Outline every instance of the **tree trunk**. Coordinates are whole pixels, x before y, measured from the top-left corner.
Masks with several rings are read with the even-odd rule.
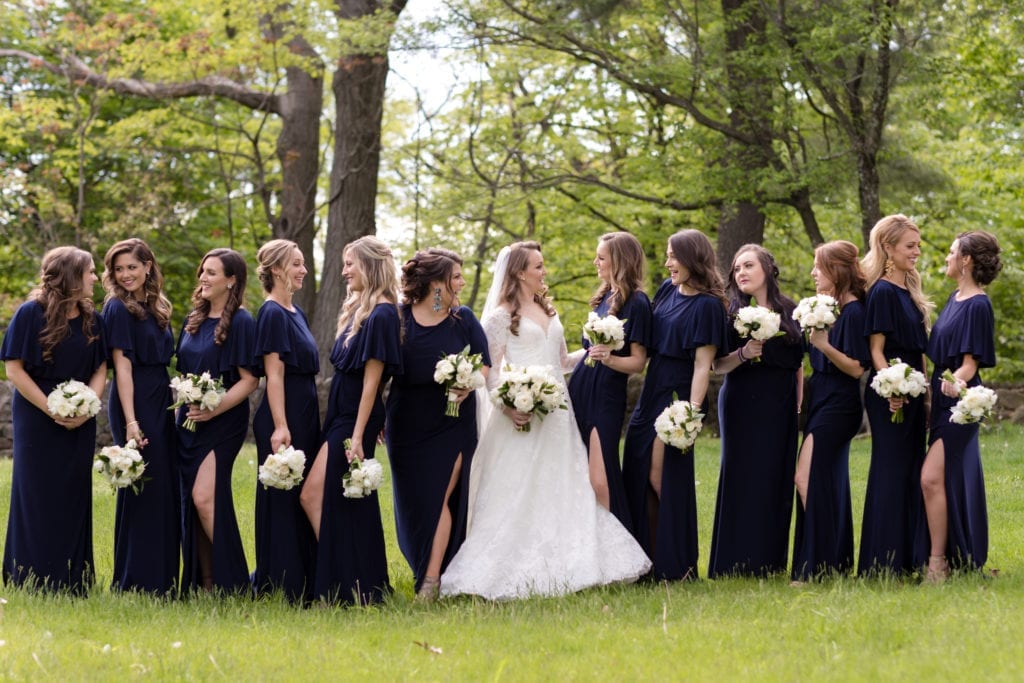
[[[742,201],[724,207],[721,212],[717,245],[717,255],[720,272],[727,281],[730,276],[732,260],[738,249],[745,244],[752,243],[761,244],[763,240],[765,221],[765,217],[759,205],[752,202]]]
[[[870,247],[869,235],[873,226],[882,217],[879,192],[880,182],[877,165],[877,154],[860,151],[857,155],[858,191],[862,223],[861,228],[863,243],[862,253],[867,253]]]

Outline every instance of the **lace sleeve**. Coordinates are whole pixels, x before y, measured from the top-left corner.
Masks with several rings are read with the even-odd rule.
[[[568,374],[572,373],[587,352],[586,349],[581,348],[571,353],[567,352],[567,346],[565,341],[563,340],[560,352],[560,358],[563,374]]]
[[[505,354],[511,321],[511,316],[506,309],[499,307],[482,320],[482,325],[488,341],[488,346],[491,362],[491,368],[488,374],[487,381],[488,389],[493,389],[500,384],[501,367],[505,361]]]

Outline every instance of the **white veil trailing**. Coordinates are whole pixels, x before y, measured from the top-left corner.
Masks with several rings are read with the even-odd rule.
[[[511,247],[507,245],[500,250],[495,262],[493,270],[493,278],[485,303],[480,320],[485,320],[500,304],[500,299],[507,270]]]

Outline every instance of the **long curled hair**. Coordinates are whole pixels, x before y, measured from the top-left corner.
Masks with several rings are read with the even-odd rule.
[[[363,281],[363,289],[359,291],[349,291],[342,305],[337,324],[337,335],[341,335],[351,322],[351,326],[344,340],[345,346],[355,336],[381,297],[393,304],[398,312],[398,279],[392,252],[386,244],[374,236],[364,236],[348,244],[343,251],[343,255],[350,256],[356,261]]]
[[[845,240],[836,240],[819,245],[815,250],[815,258],[817,266],[833,284],[833,290],[830,294],[839,302],[840,307],[848,294],[861,301],[866,297],[866,278],[858,260],[859,252],[857,245]]]
[[[455,315],[454,309],[459,305],[457,295],[452,289],[450,283],[455,267],[463,265],[463,259],[456,253],[448,249],[434,247],[418,251],[402,266],[401,292],[404,303],[411,304],[424,300],[432,296],[430,285],[435,282],[444,283],[451,301],[451,314]]]
[[[985,286],[991,283],[1001,270],[1003,265],[1000,258],[1000,247],[995,236],[988,232],[976,230],[959,233],[957,237],[961,256],[970,256],[973,262],[972,277],[979,286]]]
[[[519,296],[521,289],[521,282],[518,276],[526,270],[529,265],[529,257],[531,252],[542,253],[540,242],[532,241],[521,241],[510,245],[507,267],[501,291],[500,302],[509,304],[511,320],[510,329],[511,334],[518,336],[521,317],[519,310]],[[548,317],[552,317],[557,314],[549,298],[546,286],[542,292],[535,293],[533,298],[542,308]]]
[[[751,304],[751,295],[743,293],[739,288],[733,275],[737,261],[744,254],[751,251],[758,260],[765,276],[767,302],[756,302],[779,314],[781,318],[780,327],[785,333],[785,342],[790,343],[799,343],[802,339],[802,334],[798,325],[792,317],[792,313],[796,305],[794,301],[781,293],[778,284],[779,270],[772,253],[759,244],[749,243],[738,248],[731,263],[729,282],[727,286],[727,294],[729,298],[729,313],[733,315],[741,308]]]
[[[695,229],[684,229],[673,234],[669,239],[669,247],[675,260],[690,273],[685,285],[700,292],[709,294],[721,300],[724,309],[728,307],[723,279],[717,267],[715,251],[710,239],[700,231]]]
[[[29,299],[37,302],[43,309],[45,322],[39,337],[43,360],[48,362],[52,360],[54,348],[71,335],[69,317],[76,309],[82,318],[82,328],[88,342],[92,343],[99,337],[94,331],[95,308],[91,296],[91,290],[86,290],[85,280],[88,271],[94,264],[92,255],[88,252],[72,246],[62,246],[49,250],[43,257],[40,272],[40,283],[29,293]]]
[[[234,287],[229,288],[227,300],[214,332],[214,341],[216,345],[221,346],[227,339],[235,312],[243,306],[247,275],[246,262],[238,252],[228,248],[215,248],[205,254],[196,271],[197,281],[202,273],[207,259],[218,258],[222,263],[225,277],[235,277]],[[192,311],[188,314],[185,329],[189,334],[195,335],[208,316],[211,309],[211,302],[201,296],[202,287],[198,283],[192,294]]]
[[[172,306],[163,291],[163,279],[161,270],[150,247],[142,239],[131,238],[118,242],[110,247],[104,258],[104,272],[102,278],[103,287],[106,291],[105,303],[115,298],[121,301],[131,315],[140,320],[144,318],[151,313],[162,331],[170,325]],[[121,286],[115,274],[115,261],[123,254],[128,254],[150,268],[144,278],[143,289],[145,298],[142,303]]]
[[[272,292],[274,283],[273,269],[278,268],[282,270],[286,269],[295,251],[300,249],[294,241],[283,239],[274,239],[261,246],[257,253],[258,264],[256,274],[266,294]],[[294,291],[290,280],[285,279],[285,288],[290,293]]]
[[[872,228],[869,238],[869,251],[861,261],[869,289],[886,274],[886,264],[889,258],[886,247],[896,247],[906,231],[911,230],[920,235],[920,228],[909,218],[901,213],[882,217]],[[926,328],[930,328],[930,313],[934,304],[928,299],[923,291],[920,274],[915,269],[906,273],[906,288],[915,306],[921,311]]]
[[[639,241],[630,233],[622,231],[603,234],[598,240],[608,248],[610,272],[610,281],[602,281],[588,303],[595,309],[610,290],[614,293],[610,296],[608,313],[614,316],[636,291],[642,291],[644,282],[645,255]]]

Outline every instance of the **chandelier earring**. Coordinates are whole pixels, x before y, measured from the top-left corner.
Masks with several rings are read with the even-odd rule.
[[[441,288],[435,286],[433,297],[433,301],[432,310],[435,312],[440,312],[442,308]]]
[[[884,267],[884,273],[885,277],[890,277],[894,271],[895,265],[892,259],[887,256]]]

